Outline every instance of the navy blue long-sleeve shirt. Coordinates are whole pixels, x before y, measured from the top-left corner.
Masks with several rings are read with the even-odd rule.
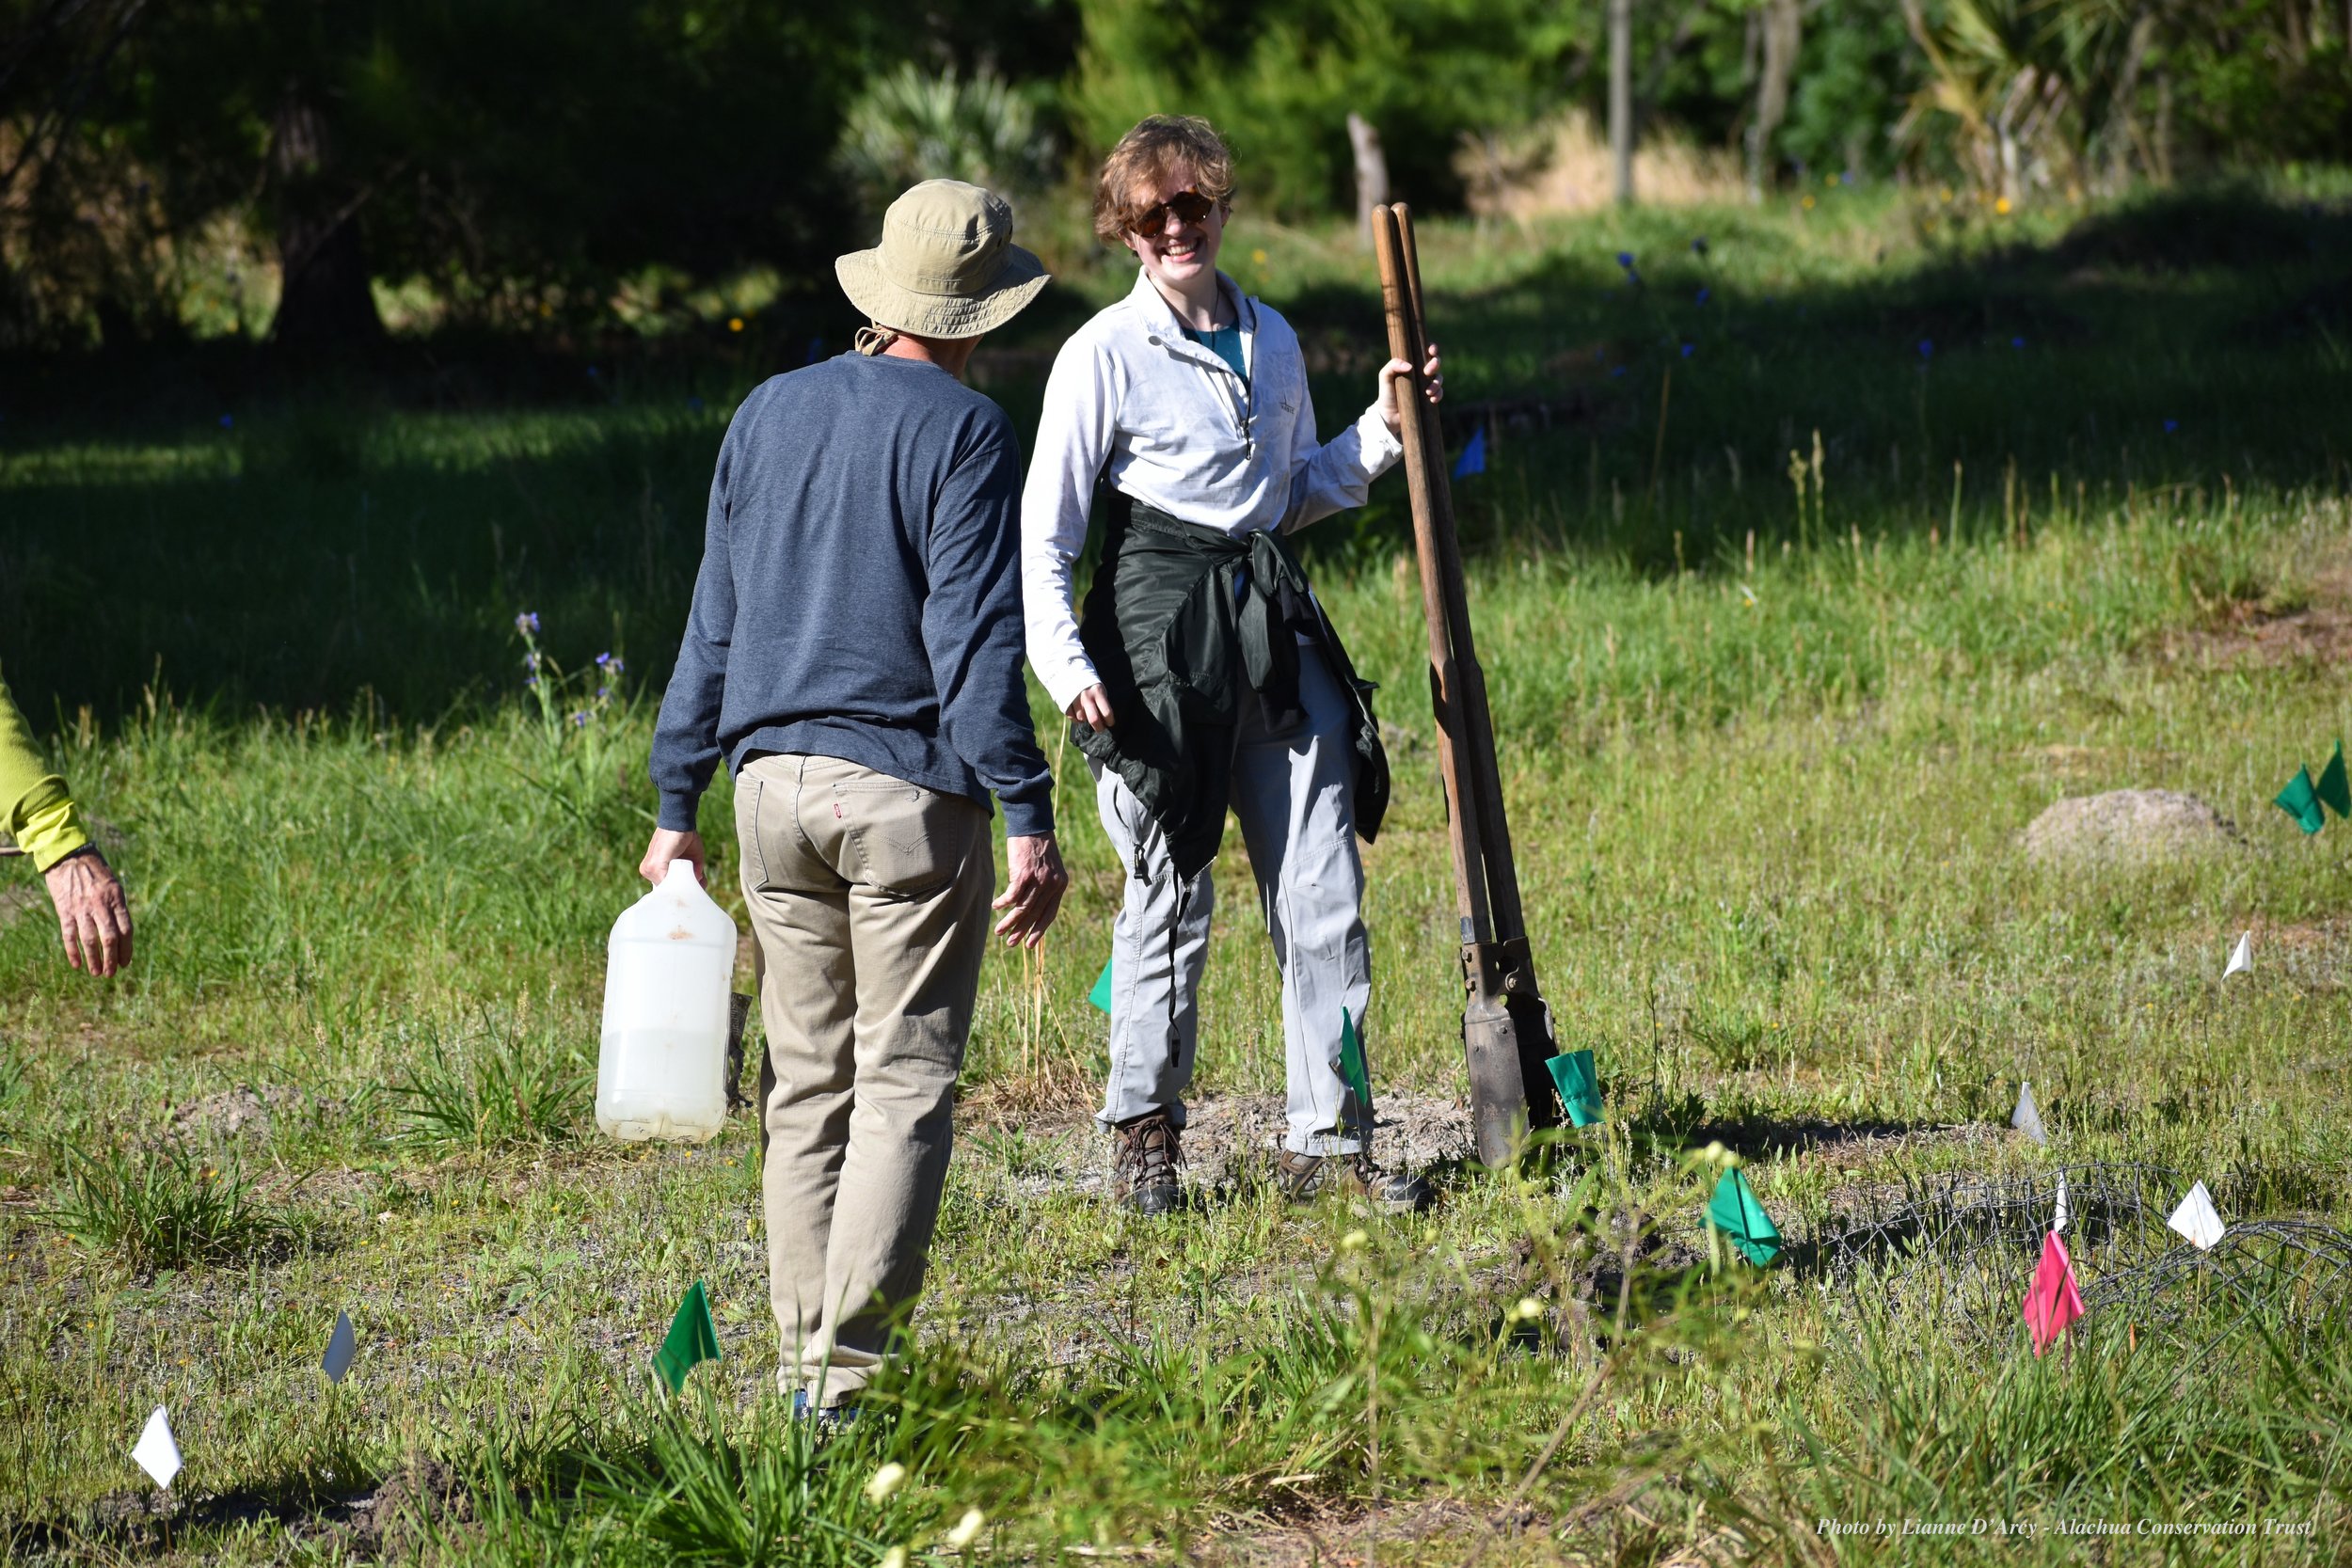
[[[1051,831],[1051,777],[1032,728],[1023,676],[1024,633],[1018,559],[1019,461],[1010,421],[999,406],[936,366],[914,359],[850,355],[767,380],[738,409],[723,444],[711,490],[705,549],[679,657],[661,706],[650,757],[662,828],[694,832],[699,802],[723,754],[735,770],[754,752],[798,752],[838,757],[932,789],[1002,803],[1009,835]]]

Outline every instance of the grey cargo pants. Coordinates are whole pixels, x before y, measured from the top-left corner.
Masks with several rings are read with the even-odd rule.
[[[1360,1034],[1370,993],[1369,944],[1361,912],[1364,880],[1354,831],[1349,704],[1318,647],[1299,646],[1302,721],[1283,730],[1272,729],[1254,692],[1244,692],[1231,796],[1257,880],[1266,926],[1281,973],[1288,1107],[1285,1147],[1297,1154],[1344,1154],[1360,1150],[1371,1128],[1371,1107],[1359,1104],[1339,1073],[1343,1007]],[[1159,1110],[1181,1127],[1198,1044],[1197,1001],[1216,895],[1208,869],[1188,880],[1176,876],[1165,838],[1118,774],[1095,768],[1098,812],[1127,873],[1124,902],[1114,923],[1108,1085],[1098,1121],[1105,1128]]]

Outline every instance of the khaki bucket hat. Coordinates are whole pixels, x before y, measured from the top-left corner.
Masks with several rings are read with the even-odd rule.
[[[880,246],[838,257],[835,275],[851,303],[880,325],[914,336],[952,340],[978,336],[1009,322],[1040,293],[1050,277],[1035,254],[1009,243],[1014,224],[1009,205],[996,195],[966,182],[936,179],[914,185],[891,204],[884,216]]]

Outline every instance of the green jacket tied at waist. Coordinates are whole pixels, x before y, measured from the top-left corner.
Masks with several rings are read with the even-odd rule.
[[[1114,494],[1104,558],[1086,599],[1079,635],[1118,718],[1107,731],[1073,722],[1073,740],[1090,760],[1118,773],[1165,833],[1179,875],[1192,877],[1213,861],[1221,838],[1230,795],[1235,733],[1244,686],[1257,693],[1273,723],[1283,724],[1298,714],[1298,637],[1303,632],[1319,644],[1353,705],[1354,821],[1366,842],[1375,838],[1389,800],[1390,776],[1372,705],[1373,684],[1359,680],[1294,555],[1271,530],[1238,536],[1178,519]]]

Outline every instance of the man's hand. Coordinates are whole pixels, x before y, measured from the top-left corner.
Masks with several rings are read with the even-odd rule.
[[[705,849],[699,832],[683,832],[658,828],[652,836],[640,867],[641,875],[657,885],[666,877],[672,861],[686,859],[693,865],[698,881],[707,886],[707,874]]]
[[[1009,881],[1005,891],[993,902],[992,909],[1009,911],[993,928],[1010,945],[1038,946],[1054,920],[1069,879],[1051,833],[1007,837]]]
[[[1088,687],[1074,698],[1066,710],[1067,717],[1074,721],[1086,723],[1098,733],[1108,729],[1115,721],[1106,689],[1100,683]]]
[[[1393,435],[1402,435],[1401,419],[1396,389],[1399,384],[1410,377],[1412,371],[1408,360],[1391,358],[1379,372],[1379,405],[1382,418]],[[1426,399],[1433,405],[1442,401],[1443,391],[1440,357],[1437,343],[1428,344],[1429,356],[1422,372]]]
[[[44,876],[58,918],[62,942],[70,963],[94,975],[112,976],[130,963],[133,950],[133,922],[121,882],[95,847],[76,852],[55,863]]]

